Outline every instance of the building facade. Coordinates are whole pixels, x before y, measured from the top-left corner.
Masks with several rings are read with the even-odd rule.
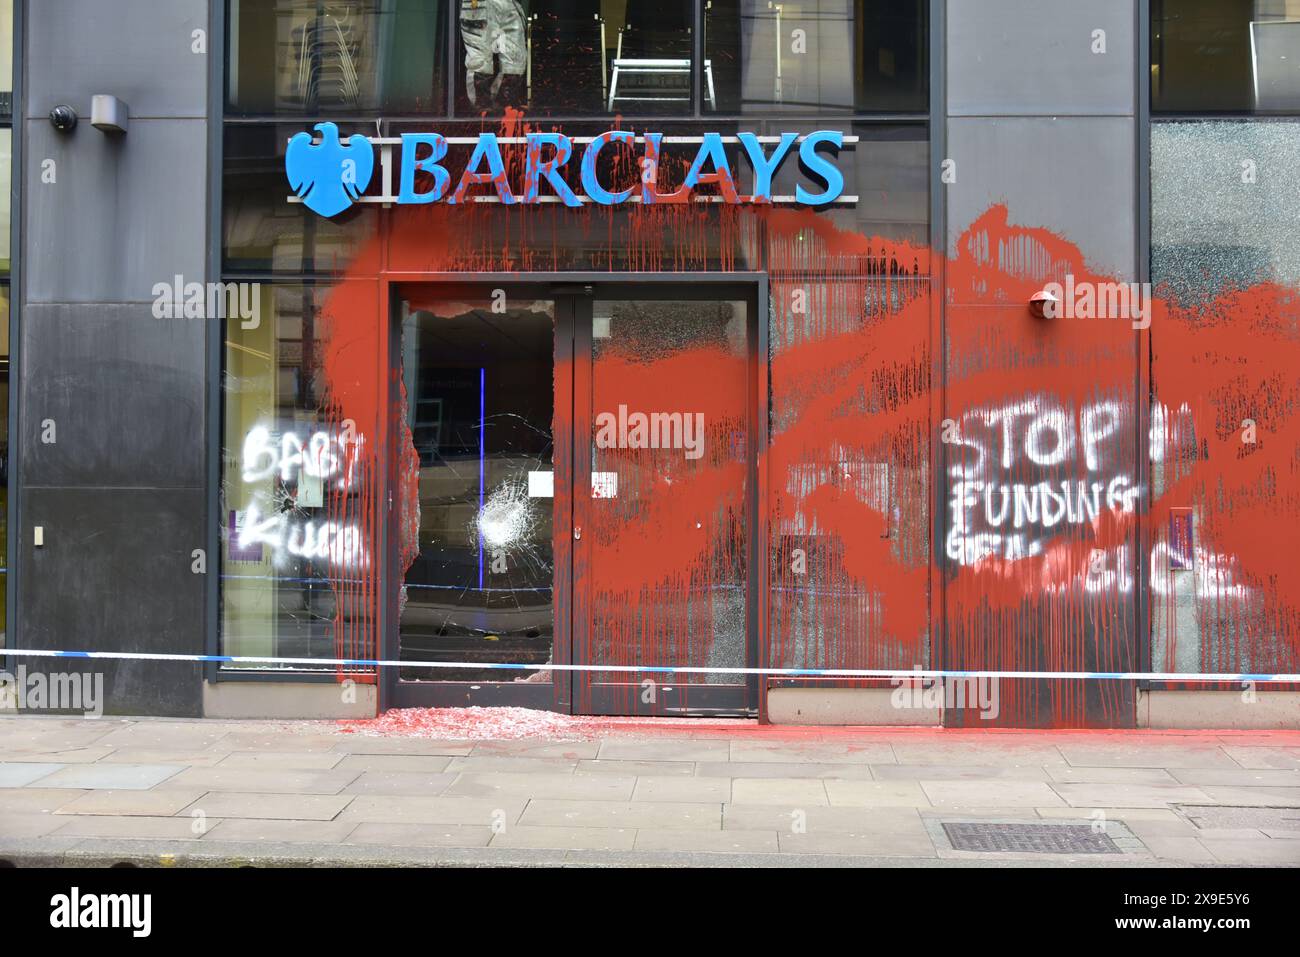
[[[1300,4],[1292,0],[377,0],[32,0],[2,5],[16,64],[0,141],[12,166],[5,274],[7,649],[122,653],[95,660],[8,655],[7,668],[102,671],[111,713],[283,717],[365,716],[400,706],[510,705],[588,714],[755,716],[775,722],[1022,727],[1292,727],[1300,725],[1300,685],[1263,679],[1300,672],[1300,583],[1291,550],[1300,530],[1300,242]]]

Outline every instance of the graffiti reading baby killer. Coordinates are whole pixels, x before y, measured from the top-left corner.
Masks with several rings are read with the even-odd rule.
[[[812,207],[857,200],[844,194],[845,180],[835,162],[837,152],[858,139],[833,130],[761,136],[746,131],[730,137],[712,131],[699,136],[665,137],[663,133],[611,130],[592,137],[573,137],[557,132],[531,132],[522,137],[501,137],[485,131],[474,137],[448,137],[436,132],[404,133],[392,140],[355,134],[342,141],[335,123],[315,124],[320,140],[303,131],[290,138],[285,157],[286,174],[297,199],[322,216],[333,217],[359,201],[406,204],[493,202],[509,205],[562,202],[565,206],[681,203],[694,201],[739,204],[793,203]],[[672,190],[660,179],[667,148],[690,150],[696,150],[682,181]],[[820,191],[797,182],[792,195],[773,196],[773,182],[784,163],[795,156],[802,171]],[[375,145],[384,150],[382,195],[363,197],[373,175]],[[511,183],[503,147],[524,147],[522,173]],[[741,194],[736,183],[741,155],[749,168],[753,192]],[[400,144],[399,190],[392,194],[390,148]],[[467,158],[453,165],[452,146],[473,146]],[[475,186],[491,191],[470,196]],[[711,193],[696,195],[700,187],[710,187]],[[727,146],[740,147],[731,158]],[[574,190],[575,178],[583,192]]]

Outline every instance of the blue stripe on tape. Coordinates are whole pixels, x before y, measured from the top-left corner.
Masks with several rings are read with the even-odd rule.
[[[1023,679],[1153,680],[1209,683],[1232,682],[1300,683],[1300,674],[1236,673],[1201,674],[1128,672],[1124,673],[1106,672],[889,669],[735,668],[694,666],[658,666],[587,664],[554,664],[406,661],[358,658],[321,659],[288,657],[12,649],[0,649],[0,656],[227,663],[250,664],[303,665],[318,668],[372,668],[391,667],[465,670],[561,671],[641,674],[726,674],[783,677],[860,678],[996,678]]]

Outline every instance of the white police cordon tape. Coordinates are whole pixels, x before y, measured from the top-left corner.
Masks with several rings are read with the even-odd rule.
[[[358,668],[400,667],[406,668],[592,672],[644,674],[728,674],[785,677],[864,678],[969,678],[1141,680],[1213,683],[1300,683],[1300,674],[1232,673],[1203,674],[1138,672],[1009,671],[908,669],[848,669],[717,667],[693,666],[636,666],[593,664],[546,664],[408,661],[340,658],[336,659],[121,652],[12,649],[0,648],[0,657],[11,656],[60,658],[294,665]]]

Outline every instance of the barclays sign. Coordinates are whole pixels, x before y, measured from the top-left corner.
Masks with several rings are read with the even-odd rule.
[[[845,180],[836,163],[838,151],[858,140],[834,130],[761,136],[751,133],[680,136],[615,130],[588,137],[570,137],[553,131],[508,137],[485,132],[472,137],[448,137],[427,131],[380,138],[355,133],[343,141],[335,124],[324,122],[314,125],[320,140],[305,131],[291,137],[285,155],[286,176],[295,194],[289,201],[302,203],[323,217],[335,216],[357,203],[408,204],[496,202],[504,205],[562,203],[567,206],[712,202],[731,204],[796,204],[813,207],[856,202],[857,197],[844,195]],[[633,151],[640,171],[639,185],[614,190],[602,181],[598,165],[604,152],[621,146]],[[660,192],[658,178],[665,151],[684,147],[696,149],[681,186],[670,192]],[[782,164],[795,155],[812,189],[798,183],[793,194],[773,196],[773,181]],[[741,195],[726,147],[737,145],[751,172],[752,192]],[[517,193],[509,181],[503,149],[524,148],[522,176]],[[457,178],[448,164],[451,146],[473,147]],[[379,156],[380,192],[367,193],[376,169],[376,149]],[[576,192],[570,182],[575,175],[583,192]],[[581,158],[570,165],[580,148]]]

